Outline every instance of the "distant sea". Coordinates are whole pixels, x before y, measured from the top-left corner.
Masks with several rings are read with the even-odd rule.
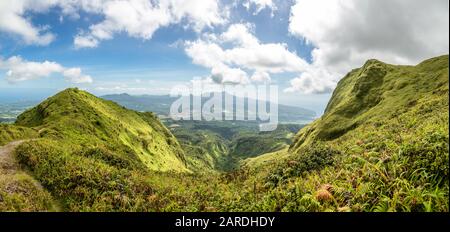
[[[26,88],[0,88],[0,103],[12,103],[26,101],[41,101],[53,95],[59,91],[59,90],[55,89],[33,88],[32,89]]]

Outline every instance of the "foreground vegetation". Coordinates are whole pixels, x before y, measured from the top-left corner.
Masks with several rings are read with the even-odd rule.
[[[449,148],[448,55],[428,60],[416,66],[394,66],[374,60],[368,61],[363,67],[352,71],[340,81],[322,117],[299,131],[290,147],[276,151],[269,149],[267,154],[256,156],[250,151],[239,153],[245,156],[240,162],[241,168],[226,173],[214,172],[203,174],[189,167],[189,152],[181,149],[177,141],[165,127],[150,114],[141,114],[122,109],[110,102],[97,101],[95,97],[78,90],[66,91],[19,117],[17,125],[34,128],[38,132],[37,139],[22,143],[16,150],[16,159],[45,187],[63,211],[308,211],[335,211],[339,212],[356,211],[449,211]],[[155,151],[164,148],[171,159],[164,158],[166,167],[178,167],[170,170],[164,169],[164,162],[150,165],[144,161],[157,155],[150,152],[138,155],[140,150],[151,145]],[[38,206],[24,210],[42,210],[49,201],[29,199]],[[137,129],[150,124],[151,134],[139,133]],[[0,210],[21,210],[13,207],[3,206],[0,201]],[[251,148],[244,140],[235,145]],[[153,141],[156,136],[158,143],[143,145],[147,140]],[[87,98],[91,104],[87,105],[78,101]],[[133,120],[133,124],[123,121],[124,117]],[[62,102],[52,109],[53,102]],[[123,127],[117,127],[122,123],[128,123]],[[71,117],[73,111],[77,117]],[[118,141],[117,137],[125,138]]]
[[[20,166],[14,156],[13,152],[16,146],[20,144],[20,141],[17,141],[0,148],[0,211],[53,211],[58,210],[58,204],[53,199],[48,191],[42,187],[40,183],[34,178],[32,174],[21,169]]]
[[[2,146],[10,142],[22,139],[28,139],[37,137],[37,132],[33,129],[25,127],[9,125],[10,124],[0,124],[0,146]]]

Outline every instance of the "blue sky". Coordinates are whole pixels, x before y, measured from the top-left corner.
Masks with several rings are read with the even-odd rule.
[[[76,86],[100,95],[109,93],[152,94],[166,94],[174,84],[187,83],[196,76],[220,84],[229,82],[235,84],[255,83],[263,80],[279,86],[281,103],[306,107],[318,111],[323,109],[339,79],[348,71],[359,66],[367,59],[376,58],[395,63],[412,64],[430,56],[448,53],[448,10],[440,10],[448,2],[439,0],[423,5],[425,1],[415,0],[409,5],[400,0],[388,1],[370,1],[364,5],[357,1],[265,0],[160,0],[151,2],[146,0],[124,0],[114,9],[114,4],[120,1],[101,1],[96,5],[83,0],[75,0],[70,4],[65,1],[38,1],[20,0],[10,4],[0,3],[0,41],[0,96],[36,92],[46,95],[68,87]],[[385,24],[383,30],[369,25],[383,23],[375,18],[377,6],[394,8],[397,14],[386,14],[387,20],[404,26],[404,32]],[[365,42],[363,38],[387,34],[378,38],[378,42]],[[351,34],[356,31],[362,36],[336,36],[336,31]],[[435,44],[424,49],[410,50],[426,42]],[[403,21],[407,15],[415,15],[415,20]],[[91,43],[75,43],[78,37]],[[432,21],[423,15],[437,15]],[[398,44],[410,45],[401,49],[397,49]],[[152,14],[161,14],[161,17],[146,17]],[[423,34],[412,34],[419,29]],[[397,39],[391,38],[398,33]]]

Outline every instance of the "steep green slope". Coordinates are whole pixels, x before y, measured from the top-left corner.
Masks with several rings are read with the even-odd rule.
[[[151,170],[160,171],[187,171],[184,162],[184,155],[176,139],[159,121],[152,113],[140,113],[126,109],[112,102],[100,99],[86,92],[76,89],[67,89],[48,99],[37,106],[21,114],[16,121],[16,126],[31,127],[39,131],[39,137],[57,140],[63,143],[69,143],[74,149],[89,148],[95,149],[101,147],[135,162],[141,162]]]
[[[375,60],[368,61],[362,68],[354,70],[341,80],[333,94],[325,113],[322,117],[300,131],[284,160],[266,169],[266,186],[270,187],[260,206],[262,210],[309,211],[449,211],[449,134],[448,55],[427,60],[416,66],[398,66],[386,64]],[[273,161],[273,157],[264,157]]]
[[[60,205],[60,209],[64,211],[154,211],[160,208],[158,204],[148,199],[155,193],[154,187],[148,183],[148,179],[155,178],[163,172],[178,173],[185,173],[190,172],[185,165],[184,154],[176,139],[169,130],[165,128],[152,113],[140,113],[126,109],[112,102],[100,99],[86,92],[76,89],[67,89],[50,98],[19,116],[14,127],[21,128],[31,128],[36,131],[35,139],[26,141],[17,146],[15,150],[15,158],[28,174],[28,172],[45,188],[43,192],[38,192],[30,187],[30,191],[37,192],[35,197],[19,195],[17,202],[28,202],[29,207],[22,205],[17,206],[15,210],[46,210],[49,200],[47,190]],[[32,186],[24,180],[19,183],[5,182],[1,184],[0,189],[6,188],[9,183],[26,186]],[[6,209],[14,207],[13,203],[7,203]],[[15,199],[5,199],[11,202]]]
[[[437,103],[445,103],[438,100],[445,100],[448,88],[448,55],[427,60],[416,66],[397,66],[388,64],[375,60],[368,60],[362,68],[353,70],[340,81],[332,96],[322,117],[309,125],[299,132],[291,149],[294,152],[304,145],[317,140],[326,141],[336,139],[350,131],[368,124],[391,119],[414,109],[420,103],[425,104],[427,100],[437,101]],[[449,107],[443,107],[444,111]]]

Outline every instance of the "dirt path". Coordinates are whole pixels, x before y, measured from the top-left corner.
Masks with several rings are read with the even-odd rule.
[[[32,174],[21,168],[14,156],[14,150],[21,144],[29,140],[18,140],[0,147],[0,212],[3,211],[60,211],[59,203],[55,201],[43,186],[34,178]]]
[[[27,140],[21,140],[19,141],[15,141],[8,144],[0,147],[0,174],[14,174],[20,171],[20,168],[17,162],[14,158],[14,152],[15,148]]]

